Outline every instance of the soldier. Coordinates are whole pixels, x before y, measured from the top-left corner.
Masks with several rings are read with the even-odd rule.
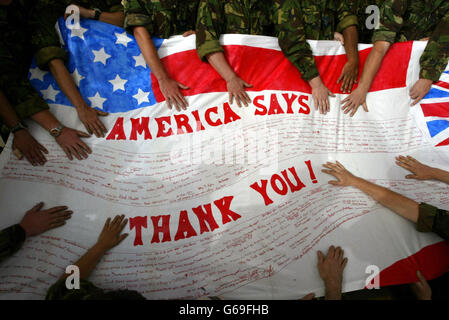
[[[58,36],[55,30],[54,25],[58,18],[64,14],[67,6],[71,4],[70,0],[58,1],[52,1],[50,6],[47,1],[39,0],[22,4],[22,9],[34,13],[28,17],[27,23],[31,26],[32,33],[31,36],[31,42],[33,46],[37,65],[41,70],[50,70],[58,85],[76,109],[79,117],[87,130],[90,134],[94,133],[98,137],[103,137],[107,131],[103,123],[99,120],[99,116],[105,116],[107,113],[92,108],[85,102],[68,71],[64,63],[68,60],[68,55],[61,47]],[[79,7],[81,17],[94,19],[121,26],[124,18],[119,0],[97,0],[93,1],[83,0],[76,1],[77,5],[94,6],[97,8],[89,11],[83,7]],[[105,13],[104,10],[116,10],[116,13]]]
[[[151,37],[168,38],[171,36],[181,34],[185,37],[194,34],[198,5],[199,0],[169,0],[165,1],[153,0],[147,0],[143,1],[135,0],[124,0],[125,21],[124,25],[126,30],[134,35],[146,62],[153,74],[157,79],[162,93],[166,100],[166,104],[170,110],[173,105],[179,111],[188,107],[188,103],[184,96],[181,94],[180,89],[189,89],[188,87],[172,79],[167,73],[160,60],[156,49]]]
[[[415,83],[410,92],[410,97],[414,100],[412,106],[416,105],[429,91],[433,82],[438,81],[449,60],[449,2],[444,0],[429,1],[423,0],[410,1],[404,0],[386,0],[381,7],[379,29],[375,30],[372,39],[374,46],[366,61],[358,88],[342,101],[345,113],[351,112],[352,117],[361,104],[367,112],[366,97],[368,91],[385,55],[393,43],[397,42],[430,39],[420,59],[420,79]]]
[[[302,1],[292,0],[292,12],[289,17],[289,10],[282,9],[286,16],[281,20],[281,30],[284,30],[285,35],[279,34],[279,43],[286,56],[298,69],[301,73],[304,80],[308,81],[312,88],[312,95],[314,99],[316,109],[319,109],[322,114],[327,113],[330,109],[328,96],[334,96],[323,83],[316,66],[311,49],[305,39],[320,40],[333,40],[335,32],[343,33],[343,42],[348,60],[343,69],[336,83],[341,83],[341,90],[344,92],[350,92],[357,79],[359,66],[358,45],[357,18],[352,10],[354,8],[346,1]]]
[[[385,0],[349,0],[352,7],[352,11],[357,15],[358,19],[359,43],[371,43],[373,32],[378,25],[379,19],[379,15],[375,15],[380,12],[379,11],[382,4]]]
[[[329,181],[330,184],[338,186],[352,186],[359,189],[399,215],[417,224],[417,230],[421,232],[434,232],[444,239],[449,241],[449,212],[435,207],[425,203],[419,203],[403,196],[383,187],[379,186],[353,175],[348,171],[338,161],[335,163],[329,163],[322,165],[326,168],[322,172],[335,176],[338,181]],[[396,158],[396,164],[413,173],[406,176],[407,179],[428,180],[435,179],[449,184],[449,172],[439,169],[430,167],[422,164],[410,156],[406,157],[400,156]]]
[[[9,130],[14,134],[13,146],[21,152],[32,165],[43,165],[46,161],[44,154],[49,152],[31,136],[22,120],[27,118],[31,118],[52,134],[55,139],[64,151],[69,159],[73,159],[74,155],[77,159],[87,158],[87,154],[91,152],[89,148],[79,137],[89,137],[88,134],[63,126],[51,113],[47,104],[31,86],[26,78],[32,58],[32,50],[28,36],[32,31],[31,26],[26,23],[33,12],[30,7],[24,5],[24,1],[9,1],[0,3],[0,31],[2,35],[0,39],[0,116],[3,121],[2,131]]]
[[[334,39],[334,30],[349,31],[346,36],[348,40],[346,45],[350,58],[338,82],[342,81],[342,88],[347,90],[352,88],[352,83],[357,79],[358,60],[356,28],[349,28],[357,24],[357,18],[348,11],[344,5],[333,1],[323,6],[308,2],[292,0],[258,1],[249,1],[246,6],[240,1],[235,0],[224,3],[217,0],[201,0],[198,13],[197,34],[197,51],[200,58],[209,62],[226,81],[231,103],[234,98],[239,106],[243,103],[246,107],[251,100],[244,89],[252,86],[238,77],[228,64],[224,56],[219,40],[220,34],[231,33],[276,36],[279,40],[279,45],[288,59],[298,68],[304,80],[310,83],[316,107],[323,113],[327,112],[329,108],[328,94],[332,95],[322,82],[315,64],[310,47],[305,39]]]
[[[71,218],[73,211],[67,210],[67,206],[60,206],[45,210],[42,210],[44,203],[41,202],[28,211],[26,213],[19,224],[16,224],[0,231],[0,263],[14,254],[20,249],[26,238],[38,235],[51,229],[59,227],[65,224],[67,220]]]

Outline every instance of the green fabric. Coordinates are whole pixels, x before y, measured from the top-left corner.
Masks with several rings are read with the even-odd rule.
[[[97,287],[92,283],[88,280],[80,279],[80,289],[67,289],[65,282],[66,280],[65,278],[59,280],[53,285],[49,288],[45,300],[87,300],[92,297],[104,293],[103,290]]]
[[[11,256],[19,250],[25,240],[26,235],[24,229],[18,224],[17,224],[10,227],[0,231],[0,263],[6,259]]]
[[[132,32],[132,29],[137,26],[144,26],[148,31],[151,36],[155,36],[161,38],[168,38],[173,35],[178,35],[191,30],[195,30],[195,25],[199,0],[167,0],[163,1],[149,0],[124,0],[125,22],[125,28],[128,32]]]
[[[351,11],[355,13],[357,17],[358,21],[359,43],[371,43],[372,38],[374,29],[369,29],[366,25],[367,19],[373,14],[370,10],[370,14],[366,13],[366,8],[371,5],[378,6],[379,10],[385,0],[348,0],[350,6],[352,7]],[[374,22],[374,19],[369,22]]]
[[[428,79],[434,81],[438,81],[449,60],[449,1],[445,0],[386,0],[381,8],[380,23],[379,29],[374,32],[372,42],[380,41],[397,42],[419,40],[423,38],[430,37],[428,44],[420,60],[421,71],[420,78]]]
[[[439,209],[433,206],[424,203],[419,204],[419,215],[417,223],[417,230],[421,232],[434,232],[444,239],[449,241],[449,212],[445,210]]]

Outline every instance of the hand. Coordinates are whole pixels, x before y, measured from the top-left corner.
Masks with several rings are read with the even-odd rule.
[[[59,227],[65,224],[67,220],[71,218],[73,211],[67,211],[68,207],[64,206],[55,207],[47,210],[41,210],[44,204],[45,203],[41,202],[28,211],[26,213],[20,223],[21,227],[25,230],[27,237],[34,236],[38,235],[48,230]]]
[[[98,117],[101,116],[107,116],[108,113],[98,110],[92,108],[87,106],[84,106],[76,109],[78,114],[79,118],[84,125],[86,129],[90,134],[94,133],[98,138],[103,137],[107,132],[106,128],[103,124]]]
[[[237,76],[233,76],[231,79],[226,82],[227,86],[227,89],[229,93],[229,99],[231,104],[233,103],[234,99],[235,98],[237,105],[240,107],[244,104],[246,108],[250,102],[251,104],[251,100],[250,98],[245,90],[245,88],[251,88],[252,86],[253,85],[249,84],[241,79]]]
[[[401,156],[396,157],[396,164],[401,167],[412,172],[414,174],[410,174],[405,177],[406,179],[427,180],[435,179],[434,168],[423,164],[418,161],[410,156],[405,157]]]
[[[360,105],[362,105],[365,112],[368,112],[368,107],[366,103],[366,101],[367,91],[359,87],[353,91],[350,95],[343,100],[342,99],[342,104],[344,104],[341,110],[345,110],[344,114],[351,112],[350,117],[353,117],[354,115],[357,111]]]
[[[108,218],[105,223],[104,227],[97,241],[96,245],[104,251],[107,251],[121,243],[129,234],[121,234],[129,219],[124,219],[125,215],[116,215],[111,223],[111,218]]]
[[[80,17],[88,19],[93,19],[95,14],[95,12],[94,10],[90,10],[80,6],[76,5],[74,5],[78,7],[79,11]],[[64,15],[64,19],[66,20],[68,16],[74,14],[74,10],[72,10],[69,14],[65,12]],[[75,4],[70,4],[73,5]]]
[[[44,165],[47,160],[42,152],[48,154],[48,150],[35,140],[33,136],[25,129],[21,129],[23,130],[17,131],[14,135],[13,146],[13,150],[18,149],[26,158],[33,166],[40,165]],[[18,159],[21,160],[23,156]]]
[[[334,32],[334,39],[335,41],[339,41],[340,42],[343,47],[344,45],[344,38],[342,34],[338,32]]]
[[[64,151],[69,159],[73,160],[72,154],[79,160],[84,159],[81,157],[88,158],[88,153],[92,153],[91,149],[79,138],[82,137],[90,137],[89,135],[83,132],[76,130],[70,128],[64,127],[60,135],[55,138],[57,142]]]
[[[359,69],[359,65],[358,61],[348,61],[345,65],[342,70],[342,72],[338,80],[337,79],[337,83],[338,85],[341,81],[341,91],[345,93],[347,92],[351,93],[353,87],[356,82],[357,84],[357,80]]]
[[[327,162],[327,163],[322,166],[329,169],[330,170],[323,169],[322,172],[325,173],[332,175],[336,178],[337,178],[337,181],[329,181],[329,185],[330,184],[337,186],[351,186],[356,178],[353,174],[346,170],[344,166],[340,163],[337,160],[336,163]]]
[[[419,300],[431,300],[431,297],[432,293],[431,288],[425,278],[421,273],[420,271],[417,271],[417,276],[419,281],[415,283],[411,283],[410,286],[418,301]]]
[[[178,112],[182,110],[180,109],[186,110],[188,106],[188,103],[184,96],[180,92],[179,88],[184,89],[188,89],[190,88],[170,78],[159,80],[160,89],[166,100],[167,107],[171,110],[173,104]]]
[[[324,257],[322,252],[318,250],[318,269],[320,276],[325,283],[326,289],[326,298],[338,299],[341,295],[342,282],[343,278],[343,272],[348,260],[347,258],[344,258],[344,252],[339,246],[335,249],[332,245],[329,249],[326,257]]]
[[[190,31],[186,31],[185,34],[184,32],[182,36],[185,37],[189,37],[187,36],[194,35],[195,33],[195,31],[193,30],[188,30]]]
[[[410,97],[415,101],[410,105],[413,106],[420,102],[423,97],[430,91],[433,81],[428,79],[419,79],[414,85],[410,91]]]
[[[336,96],[325,86],[321,80],[319,76],[309,81],[309,83],[312,89],[312,96],[314,100],[315,111],[319,109],[321,114],[325,114],[330,111],[330,109],[329,96],[334,97]]]

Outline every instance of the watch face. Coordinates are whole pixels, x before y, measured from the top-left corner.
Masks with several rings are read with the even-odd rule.
[[[59,136],[61,132],[61,128],[54,128],[49,131],[50,133],[53,137],[57,137]]]

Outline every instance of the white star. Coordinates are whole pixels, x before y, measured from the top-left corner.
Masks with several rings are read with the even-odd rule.
[[[30,74],[31,72],[30,79],[30,80],[37,79],[43,82],[44,80],[44,76],[49,73],[44,71],[43,71],[37,67],[33,68],[35,69],[30,69]]]
[[[145,68],[147,67],[147,65],[142,54],[141,54],[137,56],[133,56],[133,59],[134,57],[136,63],[135,65],[136,69],[138,66],[141,66]]]
[[[101,97],[99,93],[98,92],[92,97],[88,97],[91,103],[91,107],[103,109],[103,104],[107,99]]]
[[[125,32],[121,34],[119,33],[115,33],[115,35],[117,39],[116,44],[121,44],[125,46],[126,47],[129,42],[132,42],[132,39],[128,37],[126,31]]]
[[[94,63],[96,62],[100,62],[106,65],[106,61],[112,56],[108,54],[107,54],[104,49],[103,47],[102,49],[98,50],[92,50],[95,56]]]
[[[88,29],[81,27],[81,25],[80,24],[79,28],[75,28],[71,29],[71,37],[78,37],[82,39],[82,40],[86,40],[84,38],[84,33],[88,31]]]
[[[71,72],[72,78],[73,78],[77,85],[78,87],[79,85],[81,80],[85,78],[85,77],[80,74],[77,69],[76,67],[72,73]]]
[[[50,84],[48,88],[44,90],[41,90],[41,92],[43,95],[44,99],[54,101],[54,102],[56,101],[56,97],[59,92],[60,91],[55,90],[51,84]]]
[[[137,94],[132,97],[137,100],[139,105],[144,102],[149,102],[148,96],[151,93],[147,92],[142,91],[139,87]]]
[[[121,90],[125,91],[125,85],[128,80],[122,79],[120,78],[118,74],[117,74],[115,79],[113,80],[109,80],[109,81],[113,86],[113,92],[115,92],[117,90]]]

